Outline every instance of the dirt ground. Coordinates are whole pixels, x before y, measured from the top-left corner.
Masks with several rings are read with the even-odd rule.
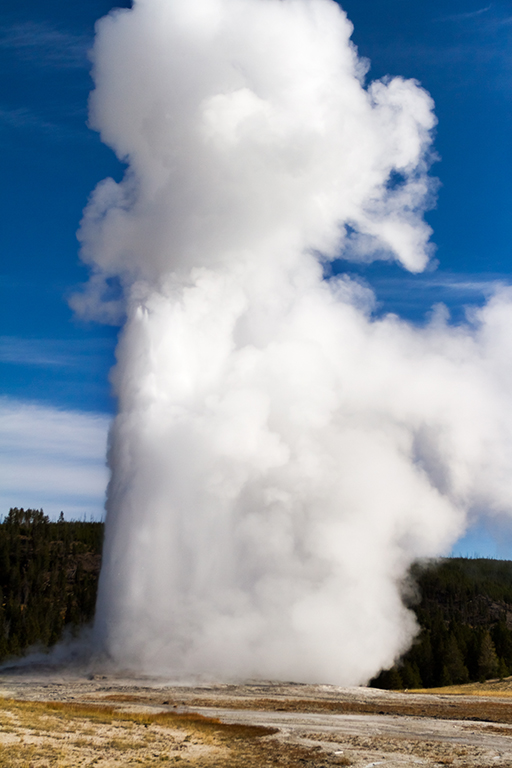
[[[70,768],[76,766],[106,768],[175,765],[194,768],[273,768],[277,767],[318,768],[351,765],[355,768],[451,765],[473,767],[512,766],[512,680],[425,692],[392,692],[373,689],[272,683],[177,685],[155,680],[103,676],[85,677],[27,670],[0,675],[0,768]]]

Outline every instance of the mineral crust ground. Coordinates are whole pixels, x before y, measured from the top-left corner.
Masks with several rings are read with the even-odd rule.
[[[480,768],[512,765],[512,680],[424,692],[394,692],[360,687],[354,688],[267,682],[237,684],[179,684],[152,678],[136,679],[111,675],[83,675],[28,668],[0,673],[0,767],[25,768],[92,766],[103,768],[167,765],[198,768],[272,768],[276,766],[322,768],[344,765],[358,768],[450,765]]]

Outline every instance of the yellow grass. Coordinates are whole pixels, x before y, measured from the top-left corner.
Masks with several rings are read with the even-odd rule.
[[[79,768],[89,766],[100,768],[121,768],[179,764],[209,767],[239,765],[237,744],[247,745],[275,732],[275,729],[243,725],[231,725],[194,713],[132,711],[108,705],[68,702],[22,701],[0,698],[0,768]]]
[[[478,696],[489,697],[512,698],[512,676],[501,680],[489,680],[482,683],[471,683],[460,685],[454,685],[434,688],[422,689],[409,689],[406,693],[411,693],[451,695]]]

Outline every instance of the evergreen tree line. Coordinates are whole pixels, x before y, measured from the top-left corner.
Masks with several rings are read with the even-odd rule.
[[[421,630],[411,649],[390,669],[383,671],[369,683],[376,687],[397,689],[441,686],[508,676],[512,671],[512,561],[452,558],[427,567],[416,565],[411,570],[409,605],[415,612]],[[100,567],[104,526],[102,522],[65,521],[62,512],[58,521],[52,523],[42,510],[12,508],[0,524],[0,660],[20,655],[35,643],[48,648],[60,639],[65,627],[75,630],[93,619]]]
[[[77,628],[93,619],[100,566],[103,535],[103,522],[65,521],[62,512],[58,522],[51,522],[42,510],[12,508],[0,524],[0,660],[21,654],[29,647],[37,643],[47,648],[59,640],[65,627]]]
[[[512,562],[489,559],[450,558],[428,567],[416,565],[411,569],[412,583],[416,585],[415,596],[407,601],[415,613],[421,630],[410,650],[390,669],[383,671],[370,682],[371,686],[392,689],[434,687],[508,677],[512,672]]]

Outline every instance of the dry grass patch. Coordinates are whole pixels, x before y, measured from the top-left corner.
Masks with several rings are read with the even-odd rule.
[[[122,703],[126,702],[127,703],[134,702],[145,703],[150,701],[150,697],[141,695],[120,693],[121,694],[111,694],[103,695],[101,698],[106,701],[113,701]]]
[[[433,688],[409,690],[405,692],[415,694],[417,693],[438,695],[475,696],[489,697],[512,698],[512,683],[510,677],[505,680],[499,680],[487,681],[483,683],[471,683]]]
[[[195,721],[192,727],[182,719],[163,718],[159,713],[155,715],[120,711],[110,706],[55,702],[24,702],[4,700],[0,704],[0,768],[51,768],[73,768],[80,766],[96,766],[104,768],[157,765],[162,763],[171,764],[178,760],[206,766],[215,765],[222,754],[227,757],[228,749],[214,733],[214,725]]]
[[[230,724],[193,712],[136,712],[105,704],[2,700],[0,704],[0,768],[148,768],[158,766],[205,768],[295,768],[306,765],[310,768],[329,768],[351,764],[346,756],[329,755],[319,748],[286,743],[271,737],[278,731],[274,728],[239,724]]]
[[[67,702],[20,701],[4,699],[0,701],[0,768],[70,768],[92,766],[100,768],[117,768],[179,764],[209,768],[242,765],[244,748],[253,745],[263,737],[276,733],[276,729],[245,725],[230,725],[196,713],[153,712],[133,712],[108,705]]]

